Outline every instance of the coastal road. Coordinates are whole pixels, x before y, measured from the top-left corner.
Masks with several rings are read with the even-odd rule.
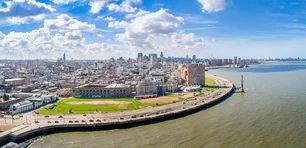
[[[16,120],[6,119],[5,122],[9,124],[13,122],[16,123],[20,123],[24,125],[24,128],[23,128],[14,132],[15,136],[16,135],[30,131],[34,129],[51,126],[65,125],[70,126],[68,125],[89,124],[100,124],[104,123],[107,124],[109,123],[124,122],[132,120],[136,120],[150,118],[154,118],[158,116],[164,115],[175,112],[179,112],[193,108],[199,106],[206,104],[222,96],[232,90],[233,84],[229,81],[220,77],[208,74],[206,76],[214,80],[217,84],[217,88],[212,91],[205,93],[191,99],[185,100],[185,101],[157,107],[150,107],[143,109],[128,111],[108,113],[99,113],[75,115],[53,115],[51,116],[37,115],[34,113],[28,113],[23,115],[23,116]],[[0,119],[0,123],[4,123],[4,119]]]

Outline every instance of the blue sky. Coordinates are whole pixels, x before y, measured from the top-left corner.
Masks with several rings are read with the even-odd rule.
[[[163,51],[165,56],[172,56],[183,57],[194,54],[202,58],[231,58],[235,55],[244,58],[292,57],[306,58],[306,1],[280,0],[0,0],[0,59],[17,59],[56,58],[61,56],[65,52],[68,58],[83,59],[107,59],[111,57],[135,58],[137,52],[150,53],[158,53]]]

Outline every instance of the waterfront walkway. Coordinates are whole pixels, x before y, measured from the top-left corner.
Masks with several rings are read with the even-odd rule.
[[[229,81],[223,78],[208,74],[206,76],[214,80],[217,84],[217,88],[213,91],[204,93],[201,95],[191,99],[185,101],[157,107],[151,107],[143,109],[129,111],[108,113],[97,113],[82,115],[54,115],[47,117],[43,115],[38,115],[29,113],[24,115],[25,116],[13,122],[18,123],[24,124],[20,126],[4,133],[0,133],[0,140],[5,137],[14,140],[19,140],[24,138],[31,134],[49,129],[77,127],[104,126],[146,121],[151,120],[158,118],[170,116],[185,112],[194,110],[203,107],[212,103],[215,101],[219,100],[231,92],[233,88],[233,84]],[[11,121],[5,121],[8,123]]]

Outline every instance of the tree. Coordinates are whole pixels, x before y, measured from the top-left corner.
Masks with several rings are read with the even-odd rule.
[[[35,102],[32,102],[33,107],[35,110]]]
[[[3,96],[3,100],[6,101],[10,100],[9,99],[9,96],[5,94]]]
[[[52,95],[50,98],[50,99],[52,103],[54,99]]]

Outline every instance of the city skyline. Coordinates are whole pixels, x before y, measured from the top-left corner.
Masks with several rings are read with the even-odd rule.
[[[279,58],[296,57],[306,58],[305,41],[304,33],[306,26],[304,17],[306,8],[304,1],[288,1],[284,2],[270,1],[259,1],[251,0],[247,2],[223,0],[193,0],[187,1],[181,0],[175,1],[171,0],[166,2],[161,0],[144,1],[140,0],[79,0],[11,0],[7,1],[0,1],[0,48],[0,59],[56,59],[66,53],[68,59],[108,59],[112,57],[134,58],[136,54],[140,52],[146,54],[163,52],[165,57],[171,56],[182,57],[196,55],[197,58],[229,58],[237,55],[242,58]]]

